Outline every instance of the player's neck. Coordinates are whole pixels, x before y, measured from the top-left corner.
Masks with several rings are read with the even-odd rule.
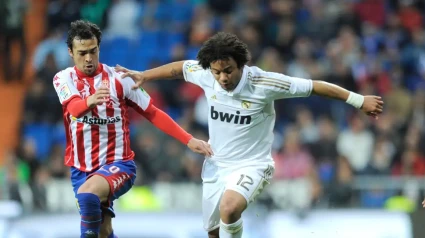
[[[84,73],[84,72],[80,70],[75,66],[74,67],[75,70],[78,77],[81,78],[91,78],[99,74],[103,71],[103,65],[100,63],[99,63],[96,69],[93,73],[89,75]]]

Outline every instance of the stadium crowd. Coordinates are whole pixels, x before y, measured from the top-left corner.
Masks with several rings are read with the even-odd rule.
[[[36,208],[45,210],[45,183],[51,179],[68,177],[70,170],[63,165],[65,134],[62,119],[62,109],[52,85],[52,80],[56,72],[72,65],[65,42],[66,30],[70,21],[83,18],[102,26],[101,62],[111,65],[119,64],[132,69],[144,70],[172,61],[195,58],[200,45],[210,36],[218,31],[234,32],[248,45],[252,55],[251,65],[256,65],[265,70],[282,73],[292,76],[332,82],[359,93],[381,95],[385,102],[385,112],[377,121],[364,116],[343,102],[336,102],[315,97],[277,101],[275,105],[277,115],[273,156],[276,163],[275,182],[285,187],[306,186],[314,205],[320,206],[325,200],[328,207],[347,207],[351,206],[382,207],[388,198],[401,192],[375,190],[356,195],[350,185],[356,175],[389,176],[425,176],[425,40],[424,21],[425,5],[423,1],[407,0],[263,0],[89,0],[85,1],[51,0],[47,8],[46,22],[49,32],[37,48],[32,63],[37,72],[27,94],[23,108],[25,115],[22,119],[21,142],[15,153],[10,153],[4,182],[10,185],[10,197],[19,199],[13,184],[30,183],[36,198]],[[136,185],[147,185],[159,181],[200,183],[203,158],[188,151],[180,143],[165,135],[135,113],[132,116],[132,139],[139,171]],[[207,139],[208,108],[201,89],[182,80],[167,80],[143,85],[158,107],[164,110],[198,138]],[[417,204],[422,196],[412,197]]]

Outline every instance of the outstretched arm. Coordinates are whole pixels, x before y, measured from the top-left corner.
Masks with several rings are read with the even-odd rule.
[[[130,78],[126,77],[117,82],[122,84],[124,95],[124,99],[127,105],[131,107],[150,121],[155,126],[162,131],[178,140],[182,143],[186,145],[194,152],[202,154],[208,156],[212,156],[212,151],[209,144],[203,141],[197,139],[188,133],[182,128],[169,116],[164,112],[154,106],[150,97],[148,93],[141,88],[140,90],[132,90],[131,87],[135,84]]]
[[[179,61],[171,63],[141,72],[127,69],[119,65],[115,66],[115,71],[125,73],[120,77],[129,77],[133,79],[136,83],[133,87],[133,89],[139,88],[143,83],[151,80],[164,79],[183,79],[183,65],[185,61]]]
[[[283,74],[265,71],[257,69],[258,76],[252,80],[253,85],[264,88],[265,92],[271,100],[300,97],[307,97],[313,94],[343,101],[361,110],[368,115],[377,119],[379,114],[383,112],[383,102],[381,97],[372,95],[364,96],[347,90],[337,85],[331,83],[288,76]]]
[[[367,114],[376,118],[377,118],[378,114],[382,113],[383,109],[383,102],[381,97],[377,96],[364,96],[347,90],[337,85],[329,83],[322,81],[313,81],[312,93],[316,95],[327,97],[344,101],[353,106],[361,110]]]
[[[194,152],[202,154],[209,157],[213,154],[209,144],[203,141],[197,139],[187,132],[182,128],[169,116],[164,112],[156,107],[151,103],[145,111],[139,109],[141,108],[135,107],[135,108],[139,113],[149,120],[152,124],[165,133],[180,141],[182,143],[186,145]]]

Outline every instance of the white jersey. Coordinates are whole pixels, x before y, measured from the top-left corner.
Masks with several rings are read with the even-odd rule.
[[[306,97],[310,95],[313,87],[312,80],[290,77],[282,74],[264,71],[257,67],[244,66],[242,78],[236,88],[231,92],[224,90],[215,79],[210,70],[205,70],[199,65],[197,61],[189,60],[184,63],[183,68],[183,74],[186,81],[193,83],[201,87],[204,91],[208,102],[209,112],[208,122],[210,143],[214,153],[211,159],[215,161],[218,165],[226,166],[243,162],[269,162],[273,161],[271,154],[272,143],[274,138],[273,133],[275,122],[274,100],[286,98],[302,97]]]

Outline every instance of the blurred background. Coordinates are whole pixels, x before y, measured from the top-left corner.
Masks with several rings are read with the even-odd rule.
[[[275,102],[277,115],[273,153],[276,164],[276,171],[273,182],[244,215],[244,237],[343,237],[402,238],[423,237],[425,226],[421,204],[425,187],[425,1],[417,0],[118,0],[0,0],[0,61],[1,65],[0,106],[0,237],[33,238],[67,238],[79,236],[79,216],[69,178],[69,169],[63,166],[65,139],[61,106],[51,83],[56,72],[72,65],[65,42],[68,25],[73,20],[86,19],[100,26],[103,31],[100,56],[101,62],[112,66],[119,64],[132,69],[144,70],[177,60],[194,59],[203,42],[218,31],[234,32],[248,45],[252,55],[251,65],[256,65],[263,69],[298,77],[324,80],[363,94],[377,94],[385,99],[385,113],[377,120],[367,118],[347,104],[317,97],[283,100]],[[134,188],[115,203],[118,215],[114,222],[116,234],[121,238],[151,237],[160,238],[207,237],[202,228],[201,203],[201,171],[203,158],[189,151],[177,141],[165,135],[132,111],[131,140],[138,167],[138,177]],[[207,139],[207,105],[201,89],[182,80],[150,82],[144,85],[158,107],[165,111],[196,137]]]

